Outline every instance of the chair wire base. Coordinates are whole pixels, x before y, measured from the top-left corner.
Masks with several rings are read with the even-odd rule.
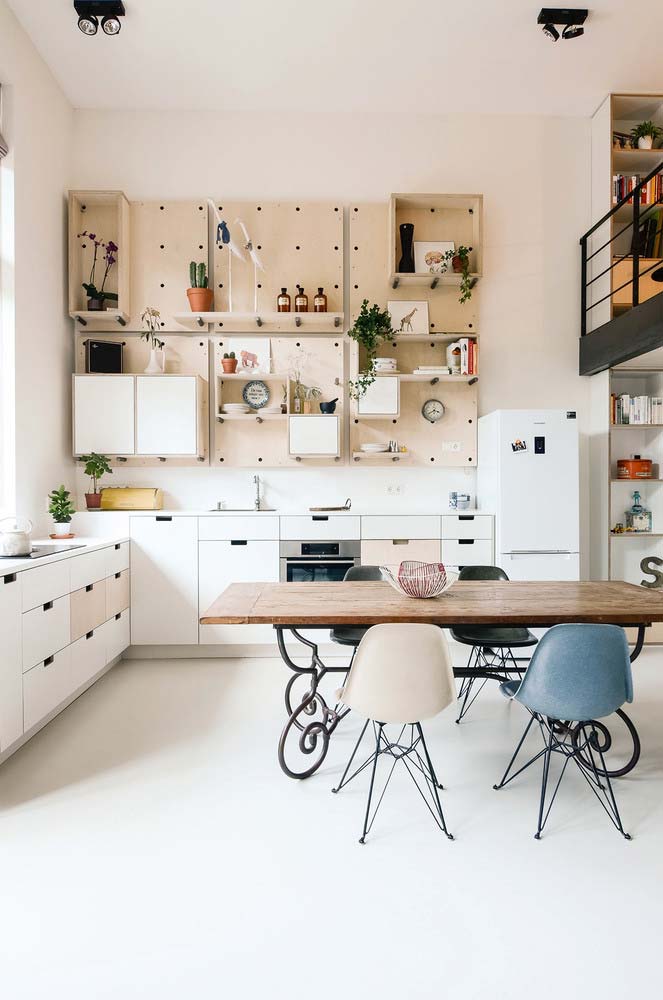
[[[593,720],[576,723],[568,723],[547,718],[532,712],[531,717],[500,782],[492,787],[497,790],[503,788],[539,759],[543,758],[543,766],[537,828],[535,839],[540,840],[568,765],[570,760],[574,762],[613,825],[625,839],[630,840],[632,835],[625,832],[614,794],[604,755],[607,748],[601,724]],[[512,773],[512,769],[531,728],[536,721],[543,739],[543,749]],[[564,758],[559,776],[546,803],[550,775],[550,765],[554,753]]]
[[[466,668],[466,673],[462,680],[459,690],[458,698],[461,703],[461,708],[455,723],[459,724],[481,692],[488,679],[498,679],[502,681],[513,679],[519,679],[525,671],[525,667],[520,666],[510,647],[499,647],[495,649],[489,647],[475,646],[471,649]],[[492,674],[491,678],[486,675],[486,671]]]
[[[366,720],[339,783],[331,792],[337,793],[369,767],[371,774],[362,834],[358,842],[363,844],[374,823],[381,804],[398,762],[403,764],[437,826],[450,840],[454,839],[447,827],[438,791],[443,788],[435,772],[420,723],[404,724],[395,740],[388,739],[383,723]],[[392,757],[392,762],[386,780],[372,812],[371,808],[375,792],[375,783],[378,759],[383,756]],[[370,722],[372,726],[375,743],[375,748],[363,762],[350,773],[354,761]]]

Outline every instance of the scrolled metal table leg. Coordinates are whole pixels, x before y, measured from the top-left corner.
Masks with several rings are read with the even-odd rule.
[[[631,662],[635,661],[641,653],[644,643],[646,628],[647,626],[643,625],[639,625],[638,628],[636,643],[630,657]]]

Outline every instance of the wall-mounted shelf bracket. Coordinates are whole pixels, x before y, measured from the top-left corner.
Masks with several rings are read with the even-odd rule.
[[[337,315],[334,320],[334,324],[335,328],[336,328],[340,327],[341,323],[341,318]]]
[[[206,325],[202,317],[198,316],[196,320],[198,326],[202,328]]]
[[[125,328],[127,324],[126,321],[122,316],[119,315],[115,317],[119,325]]]
[[[432,279],[430,287],[431,289],[435,289],[437,287],[439,280],[437,276]]]
[[[302,322],[300,316],[296,316],[295,319],[295,323],[296,327],[300,327]]]
[[[439,383],[439,378],[436,377],[430,380],[431,387]]]
[[[259,328],[262,327],[263,323],[263,322],[260,316],[256,316],[256,324]]]
[[[78,323],[82,326],[87,326],[87,320],[81,317],[78,317]]]
[[[473,377],[468,381],[468,385],[472,386],[478,382],[478,377]]]
[[[392,289],[396,290],[399,286],[399,278],[395,277],[392,281]]]

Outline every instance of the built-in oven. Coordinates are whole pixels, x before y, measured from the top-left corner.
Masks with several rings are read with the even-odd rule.
[[[333,582],[342,581],[348,569],[360,563],[360,542],[351,540],[335,541],[305,541],[280,541],[280,581],[285,582]]]

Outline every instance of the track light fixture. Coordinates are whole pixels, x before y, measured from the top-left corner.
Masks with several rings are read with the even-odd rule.
[[[78,16],[78,29],[87,36],[93,36],[97,34],[99,26],[100,17],[102,30],[106,35],[112,36],[117,35],[121,29],[121,17],[125,16],[125,8],[122,0],[74,0],[74,7]]]
[[[537,23],[542,26],[543,33],[555,43],[560,37],[560,32],[556,26],[562,26],[561,38],[566,39],[575,38],[584,34],[583,26],[587,18],[589,11],[585,8],[580,9],[568,8],[542,8],[537,19]]]

